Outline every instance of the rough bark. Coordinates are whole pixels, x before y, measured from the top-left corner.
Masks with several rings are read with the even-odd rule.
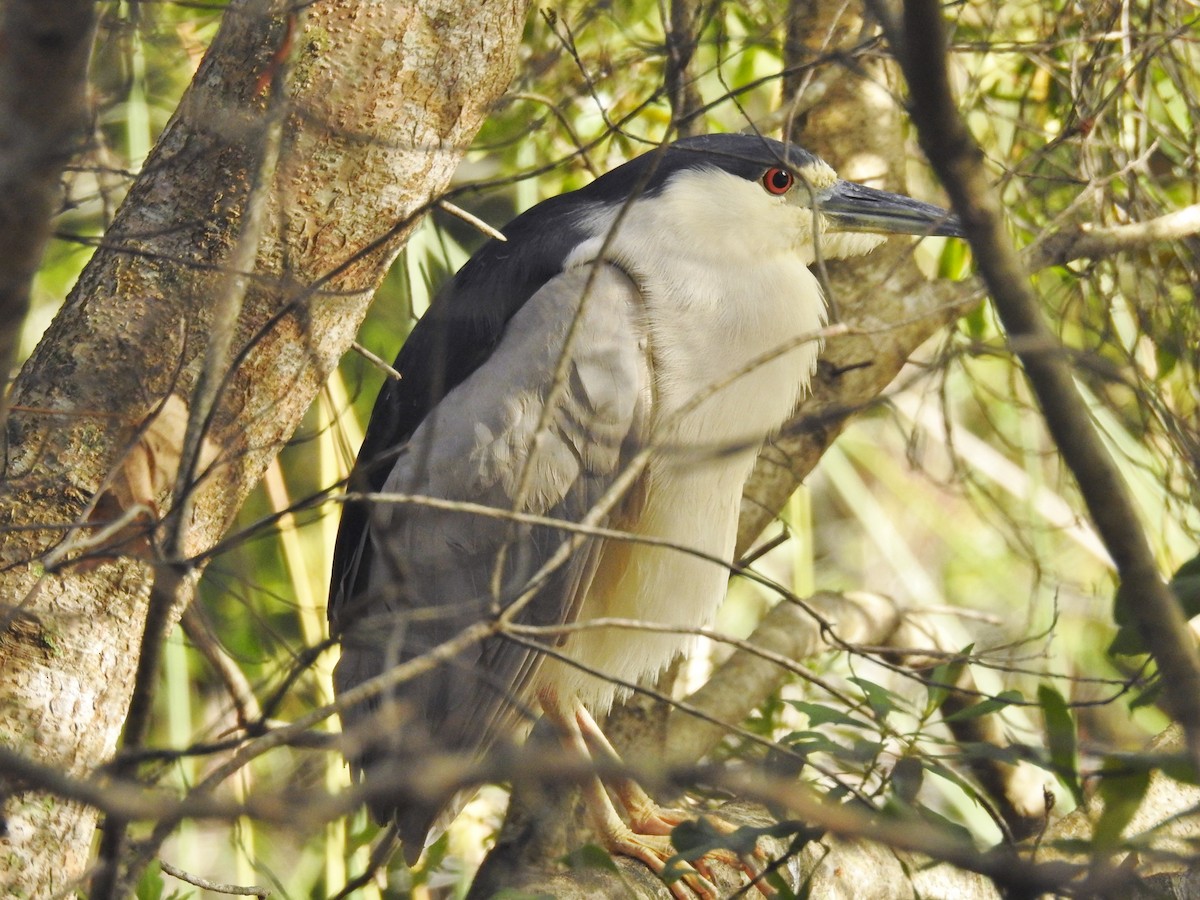
[[[181,499],[169,497],[195,385],[208,349],[213,303],[240,235],[274,75],[291,52],[284,142],[273,178],[257,258],[234,329],[231,361],[206,432],[184,543],[187,557],[212,547],[269,461],[289,437],[321,384],[351,341],[382,275],[430,200],[442,191],[483,118],[512,75],[528,4],[522,0],[500,2],[346,0],[311,5],[292,31],[284,16],[255,14],[265,3],[232,5],[209,53],[98,251],[14,387],[13,403],[23,411],[9,422],[0,519],[6,532],[0,555],[0,742],[78,775],[92,771],[112,755],[129,699],[155,564],[171,563],[192,577],[187,561],[154,559],[153,543],[122,531],[119,545],[87,546],[96,533],[88,516],[135,514],[137,503],[163,512]],[[92,811],[10,783],[2,785],[8,833],[0,842],[0,894],[49,897],[76,882],[86,867],[94,820]],[[57,547],[55,569],[42,562]]]

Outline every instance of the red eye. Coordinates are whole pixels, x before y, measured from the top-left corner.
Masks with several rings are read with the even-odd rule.
[[[793,174],[785,169],[777,167],[772,167],[766,171],[761,180],[764,187],[769,193],[776,195],[783,195],[792,188],[795,180]]]

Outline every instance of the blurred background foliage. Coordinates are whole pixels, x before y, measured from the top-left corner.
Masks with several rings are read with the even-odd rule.
[[[1137,748],[1166,721],[1152,706],[1130,707],[1145,677],[1139,657],[1110,657],[1114,587],[1108,558],[1087,522],[991,311],[985,303],[921,349],[890,393],[890,403],[861,416],[824,459],[777,525],[789,537],[758,566],[802,595],[817,589],[881,591],[915,607],[939,609],[959,644],[986,657],[984,689],[1016,703],[1010,732],[1045,768],[1068,808],[1107,751]],[[961,105],[1003,192],[1015,242],[1027,246],[1069,222],[1108,225],[1143,221],[1200,200],[1197,154],[1200,86],[1200,9],[1186,1],[972,0],[946,5],[953,36],[950,54]],[[220,647],[203,652],[177,631],[167,652],[155,745],[179,749],[218,740],[237,724],[229,678],[270,718],[289,720],[329,700],[332,654],[308,655],[325,637],[324,603],[337,504],[320,500],[346,475],[383,374],[358,353],[349,355],[206,569],[201,608]],[[1166,573],[1196,554],[1200,243],[1194,238],[1036,273],[1036,287],[1072,359],[1096,421],[1122,465]],[[668,136],[671,118],[665,90],[664,3],[563,0],[528,21],[521,71],[456,177],[452,201],[496,225],[543,199],[576,187]],[[989,843],[996,837],[923,686],[863,658],[840,655],[811,662],[832,695],[809,683],[791,686],[747,726],[803,749],[830,789],[866,793],[882,804],[912,805]],[[94,61],[95,147],[68,175],[66,208],[39,277],[24,344],[27,353],[74,280],[186,86],[223,13],[221,4],[106,2]],[[364,867],[375,828],[360,814],[315,834],[238,824],[186,824],[164,851],[164,860],[222,881],[265,884],[287,897],[328,896]],[[717,2],[700,4],[701,37],[691,69],[704,104],[703,131],[779,130],[787,18],[803,14],[804,2]],[[439,211],[426,220],[389,275],[359,336],[362,346],[390,361],[438,285],[485,239],[472,227]],[[279,749],[245,769],[231,790],[344,786],[348,779],[337,753]],[[442,882],[460,880],[478,860],[497,813],[489,802],[438,848]],[[743,637],[776,598],[738,581],[718,626]],[[970,262],[960,243],[927,241],[917,250],[929,272],[964,278]],[[212,762],[200,753],[163,765],[167,782],[190,785]],[[202,894],[153,871],[142,884],[144,897]],[[868,25],[856,51],[824,63],[851,66],[886,49]],[[714,647],[687,674],[702,679]],[[219,678],[213,654],[234,664]]]

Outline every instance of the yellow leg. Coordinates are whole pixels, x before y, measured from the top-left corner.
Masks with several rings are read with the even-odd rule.
[[[676,854],[668,836],[669,831],[644,833],[632,828],[620,817],[601,779],[595,776],[584,780],[581,788],[586,808],[598,838],[610,853],[623,855],[639,860],[661,877],[666,869],[665,862]],[[594,758],[584,735],[580,713],[598,734],[600,729],[577,701],[565,703],[548,687],[539,692],[539,701],[546,716],[559,728],[564,745],[571,751],[589,760]],[[697,870],[693,869],[668,886],[676,900],[717,900],[717,888]],[[617,757],[606,738],[601,735],[604,753]],[[651,800],[639,786],[637,790],[652,804]],[[620,779],[632,784],[630,779]]]
[[[668,836],[682,822],[695,820],[698,816],[685,810],[662,807],[653,800],[636,780],[626,777],[609,777],[603,782],[598,776],[586,780],[582,787],[585,804],[597,835],[609,852],[638,859],[661,877],[667,860],[677,854]],[[546,688],[539,693],[540,704],[548,718],[559,728],[564,744],[572,751],[587,759],[603,758],[607,761],[620,762],[619,755],[592,716],[576,698],[564,702],[552,689]],[[710,861],[743,870],[763,895],[775,893],[757,878],[766,861],[756,852],[753,857],[718,850],[711,851],[693,863],[692,871],[671,885],[672,894],[680,900],[691,900],[696,896],[707,898],[717,896]],[[703,817],[719,833],[731,833],[736,827],[716,817]],[[609,795],[610,788],[628,817],[628,824],[620,816]]]

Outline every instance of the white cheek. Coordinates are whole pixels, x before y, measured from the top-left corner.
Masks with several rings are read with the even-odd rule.
[[[823,234],[821,242],[821,249],[824,257],[834,259],[854,257],[865,255],[887,240],[885,235],[856,232],[836,232]]]

